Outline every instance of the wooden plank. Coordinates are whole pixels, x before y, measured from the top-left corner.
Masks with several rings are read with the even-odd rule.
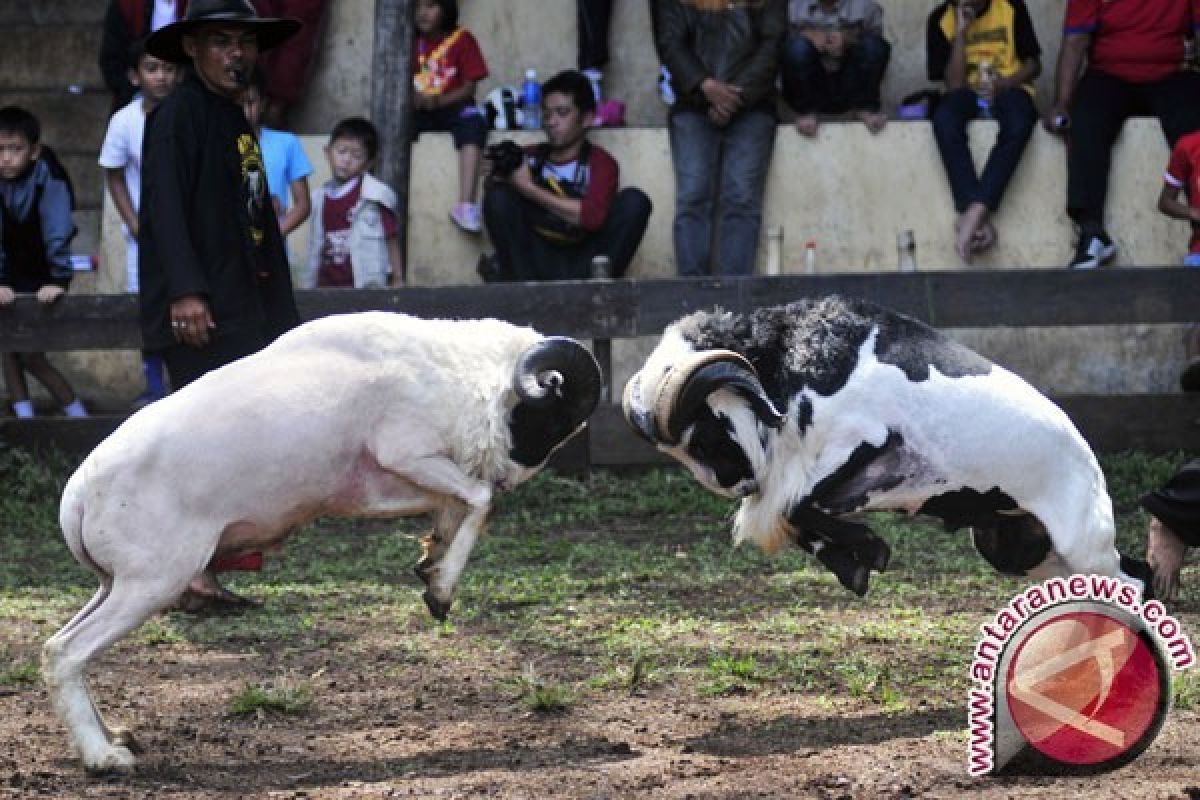
[[[1160,453],[1177,451],[1200,452],[1200,395],[1169,394],[1164,395],[1067,395],[1053,398],[1068,414],[1092,447],[1102,453],[1134,449]],[[590,460],[594,466],[617,466],[668,463],[669,459],[640,438],[626,425],[619,406],[609,405],[597,409],[590,422],[592,451]]]
[[[1200,395],[1171,394],[1167,395],[1066,395],[1053,398],[1068,414],[1094,449],[1102,453],[1134,449],[1158,453],[1178,451],[1200,453]],[[586,432],[569,443],[552,458],[550,466],[568,474],[581,474],[591,467],[630,466],[674,463],[635,434],[625,423],[619,404],[603,404],[593,414]],[[81,420],[58,417],[42,417],[31,420],[0,419],[0,445],[32,450],[50,447],[75,455],[88,452],[114,430],[124,418],[119,416],[100,416]]]
[[[585,339],[615,339],[657,334],[669,323],[692,311],[717,307],[740,311],[835,293],[864,297],[942,327],[1002,327],[1194,323],[1200,301],[1200,270],[1140,268],[1091,271],[1014,270],[998,272],[887,273],[678,280],[533,283],[385,290],[322,290],[297,292],[297,302],[304,319],[368,310],[399,311],[425,317],[456,318],[494,317],[534,327],[543,332]],[[0,310],[0,351],[50,351],[104,349],[140,348],[136,298],[129,295],[69,295],[51,307],[43,307],[31,297],[21,296],[12,307]]]
[[[371,83],[371,116],[378,130],[380,150],[374,166],[375,175],[397,192],[396,218],[402,222],[398,234],[400,253],[406,253],[412,137],[412,85],[411,54],[413,38],[414,0],[376,0]]]

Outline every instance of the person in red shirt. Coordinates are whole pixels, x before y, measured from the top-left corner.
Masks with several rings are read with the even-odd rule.
[[[1056,99],[1043,120],[1047,130],[1068,135],[1067,213],[1079,227],[1079,240],[1070,268],[1094,268],[1114,257],[1116,248],[1103,223],[1112,147],[1126,119],[1136,115],[1156,115],[1172,148],[1182,135],[1200,129],[1200,74],[1185,68],[1185,41],[1193,39],[1200,24],[1200,0],[1067,0],[1064,37],[1057,64]]]
[[[569,69],[554,76],[543,85],[543,126],[548,140],[525,150],[518,165],[508,175],[499,170],[490,156],[486,165],[487,185],[483,202],[483,217],[495,249],[494,261],[481,260],[481,274],[485,281],[578,280],[590,278],[593,261],[599,255],[608,257],[612,277],[622,277],[640,244],[652,209],[650,200],[639,188],[618,189],[619,169],[609,152],[587,140],[587,131],[594,121],[596,102],[591,82],[583,73]]]
[[[1188,253],[1184,260],[1184,266],[1200,269],[1200,132],[1193,132],[1180,138],[1173,149],[1164,178],[1164,183],[1158,202],[1158,209],[1170,217],[1187,221],[1192,225],[1192,232]],[[1200,323],[1193,323],[1185,329],[1183,340],[1186,364],[1180,378],[1181,387],[1188,392],[1200,392]],[[1186,202],[1180,202],[1179,197],[1182,191]]]
[[[456,0],[417,0],[414,7],[414,22],[416,33],[412,57],[414,120],[414,138],[426,131],[447,131],[452,133],[455,147],[459,152],[460,200],[450,212],[451,219],[466,232],[476,233],[482,229],[476,198],[482,149],[487,137],[487,122],[474,101],[476,85],[488,75],[487,66],[477,41],[471,33],[458,25],[458,9]]]

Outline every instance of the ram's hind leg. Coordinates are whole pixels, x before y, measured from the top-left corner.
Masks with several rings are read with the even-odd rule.
[[[126,770],[135,766],[135,746],[127,733],[110,731],[94,705],[86,681],[87,668],[93,659],[117,641],[138,627],[147,618],[170,603],[179,591],[178,580],[160,578],[145,580],[116,579],[108,592],[86,615],[79,615],[47,642],[43,650],[43,675],[56,710],[62,719],[87,769],[93,771]]]

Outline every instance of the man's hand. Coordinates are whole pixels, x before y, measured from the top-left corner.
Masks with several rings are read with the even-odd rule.
[[[701,85],[701,89],[711,107],[722,115],[732,118],[742,106],[742,88],[718,81],[712,78],[706,78]]]
[[[15,294],[11,287],[5,286],[0,286],[0,306],[7,306],[12,304],[15,300]]]
[[[1056,104],[1047,111],[1042,120],[1044,129],[1051,133],[1057,135],[1065,135],[1070,126],[1070,117],[1067,109],[1060,104]]]
[[[723,128],[729,125],[732,119],[731,115],[725,114],[715,107],[709,107],[707,115],[711,123],[718,128]]]
[[[523,194],[532,189],[536,186],[529,163],[527,159],[522,159],[521,165],[514,170],[506,179],[513,187]],[[499,179],[494,177],[494,180]]]
[[[966,29],[976,20],[976,14],[973,7],[964,2],[960,2],[957,7],[956,22],[956,36],[964,36]]]
[[[435,109],[436,96],[424,93],[418,91],[413,93],[413,100],[414,108],[419,111],[430,111]]]
[[[216,327],[205,299],[197,294],[180,298],[170,304],[170,316],[172,329],[177,341],[195,347],[203,347],[210,341],[209,330]]]
[[[66,292],[60,285],[48,284],[39,289],[36,294],[38,301],[44,305],[48,305],[53,303],[57,300]]]

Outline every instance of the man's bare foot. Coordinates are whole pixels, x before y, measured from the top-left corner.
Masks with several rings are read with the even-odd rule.
[[[816,114],[802,114],[796,117],[795,124],[796,130],[801,134],[808,137],[815,137],[817,133],[819,125],[818,119]]]
[[[1179,536],[1158,519],[1152,517],[1148,529],[1146,559],[1153,572],[1153,587],[1155,595],[1161,600],[1169,602],[1175,599],[1178,591],[1180,574],[1187,546]]]
[[[874,134],[879,133],[886,126],[887,120],[887,115],[881,112],[865,110],[858,110],[852,113],[857,119],[864,123],[870,133]]]
[[[995,245],[998,235],[994,226],[990,220],[986,219],[978,228],[972,241],[972,247],[975,253],[981,252],[986,250]]]
[[[972,255],[975,251],[974,243],[976,236],[987,217],[987,208],[983,203],[974,202],[961,214],[956,224],[957,235],[956,242],[956,252],[963,261],[969,263]]]

